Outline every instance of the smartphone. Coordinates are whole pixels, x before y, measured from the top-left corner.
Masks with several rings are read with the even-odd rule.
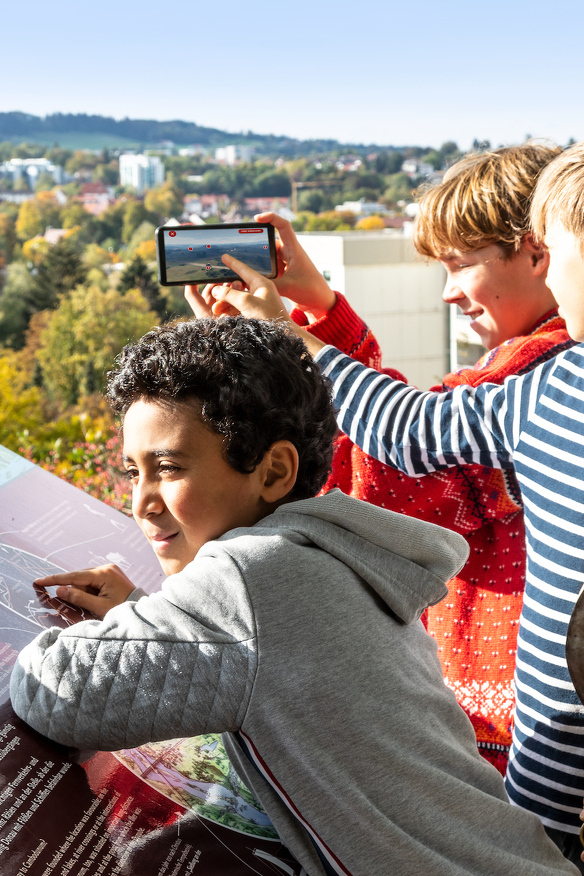
[[[248,223],[230,224],[218,225],[193,225],[161,226],[155,230],[158,265],[158,277],[160,284],[165,286],[222,282],[240,278],[221,261],[222,254],[230,254],[267,278],[274,278],[277,274],[277,263],[274,228],[271,224]]]

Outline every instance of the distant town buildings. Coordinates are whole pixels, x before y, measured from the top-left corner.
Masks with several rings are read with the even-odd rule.
[[[178,155],[181,157],[193,157],[199,155],[204,155],[206,150],[201,146],[193,146],[189,147],[178,148]]]
[[[36,184],[41,174],[48,174],[53,180],[56,185],[69,181],[71,178],[64,170],[61,166],[53,164],[46,158],[31,158],[27,159],[17,158],[13,158],[0,165],[0,176],[11,179],[13,185],[24,182],[30,190],[34,190]]]
[[[374,202],[367,202],[364,198],[357,201],[346,201],[342,204],[335,206],[335,210],[339,212],[350,212],[360,216],[366,216],[384,214],[388,212],[386,206],[380,203]]]
[[[361,168],[363,164],[362,159],[356,155],[342,155],[335,163],[335,165],[338,170],[346,172],[355,172]],[[318,163],[314,166],[318,167]]]
[[[125,153],[120,156],[119,161],[120,185],[134,188],[139,195],[148,189],[154,188],[164,183],[165,175],[164,165],[160,157],[141,154],[131,154]]]
[[[241,162],[250,162],[254,151],[252,146],[229,145],[224,147],[220,147],[215,150],[215,160],[219,163],[223,163],[231,166]]]
[[[256,213],[270,211],[278,212],[283,208],[289,208],[290,204],[290,197],[250,197],[244,199],[244,203],[246,211]]]
[[[189,216],[194,215],[201,217],[204,219],[213,216],[218,216],[228,208],[230,203],[230,198],[225,194],[205,194],[198,196],[186,196],[184,203],[184,213]]]
[[[403,173],[407,174],[411,178],[418,176],[431,176],[434,172],[434,166],[419,159],[409,159],[404,161],[401,168]]]
[[[106,186],[103,182],[85,183],[82,187],[80,196],[80,200],[86,210],[93,215],[97,216],[101,215],[114,200],[114,189],[110,186]]]

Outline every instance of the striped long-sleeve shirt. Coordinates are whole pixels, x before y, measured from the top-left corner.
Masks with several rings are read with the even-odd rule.
[[[579,832],[584,786],[584,709],[575,692],[568,673],[565,655],[567,624],[584,579],[584,347],[581,343],[525,375],[508,378],[503,385],[484,384],[474,388],[462,386],[446,394],[422,392],[359,364],[332,347],[325,347],[315,359],[333,382],[339,427],[372,457],[414,476],[446,467],[470,463],[502,468],[515,467],[524,502],[528,560],[524,602],[519,629],[515,683],[517,695],[513,745],[506,782],[511,802],[536,813],[545,825],[572,833]],[[488,662],[491,645],[469,619],[467,636],[476,643],[476,654]]]

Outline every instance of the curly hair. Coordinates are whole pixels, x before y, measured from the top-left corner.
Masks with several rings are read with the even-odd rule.
[[[203,421],[224,439],[224,458],[237,472],[253,472],[271,445],[278,440],[290,440],[300,455],[298,476],[290,498],[309,498],[317,494],[324,484],[330,470],[337,427],[332,403],[330,382],[313,362],[301,339],[281,324],[239,317],[196,320],[158,328],[148,333],[136,343],[125,347],[120,357],[117,371],[109,373],[107,395],[115,413],[122,418],[133,403],[141,398],[196,402]]]
[[[493,244],[501,246],[509,258],[519,250],[524,237],[529,231],[529,213],[530,199],[539,174],[562,151],[559,147],[529,142],[519,146],[505,147],[484,153],[467,155],[447,171],[442,182],[426,191],[420,201],[420,211],[414,231],[414,243],[419,253],[430,258],[438,259],[454,249],[467,252]]]

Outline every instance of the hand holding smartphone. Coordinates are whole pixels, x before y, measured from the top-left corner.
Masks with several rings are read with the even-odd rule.
[[[221,261],[222,254],[231,255],[265,277],[274,278],[277,274],[277,263],[274,227],[270,224],[241,223],[197,226],[193,225],[162,226],[156,229],[155,238],[157,247],[158,277],[161,285],[191,285],[205,283],[221,283],[240,278]]]

